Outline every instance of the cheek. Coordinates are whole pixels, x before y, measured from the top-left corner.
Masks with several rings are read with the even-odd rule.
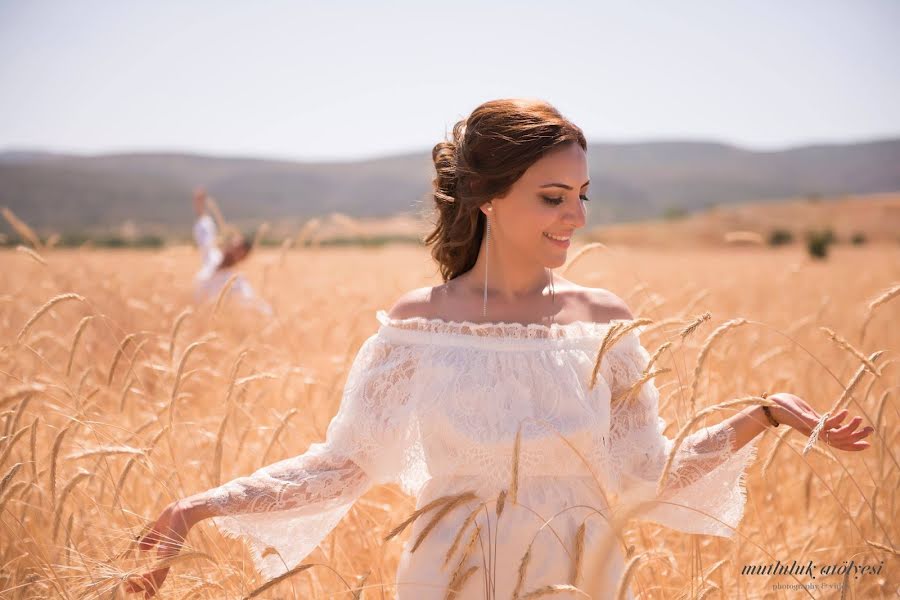
[[[557,208],[542,203],[535,206],[515,212],[509,225],[508,234],[520,247],[532,247],[539,243],[543,236],[543,232],[552,230],[557,220]]]

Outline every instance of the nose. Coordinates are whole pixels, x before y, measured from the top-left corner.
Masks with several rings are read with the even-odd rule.
[[[569,228],[570,227],[577,229],[584,226],[586,222],[586,209],[584,205],[585,203],[579,197],[576,201],[574,208],[570,205],[564,216],[563,220]]]

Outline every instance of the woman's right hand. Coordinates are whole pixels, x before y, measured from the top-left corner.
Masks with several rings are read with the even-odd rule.
[[[176,555],[181,548],[187,535],[193,524],[181,502],[177,501],[167,506],[143,537],[138,542],[139,551],[145,551],[149,550],[158,543],[157,558],[161,560]],[[144,598],[149,598],[156,594],[166,578],[170,567],[166,566],[140,575],[138,579],[130,579],[126,585],[126,593],[145,592]]]

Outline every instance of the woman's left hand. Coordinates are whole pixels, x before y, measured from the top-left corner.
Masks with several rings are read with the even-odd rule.
[[[857,429],[863,419],[858,415],[842,426],[839,425],[849,413],[848,409],[843,409],[835,414],[829,416],[818,436],[819,440],[838,449],[848,451],[860,451],[870,447],[870,443],[862,440],[874,431],[872,425]],[[778,406],[770,409],[774,417],[779,423],[783,423],[795,429],[806,436],[810,435],[821,419],[821,415],[799,396],[785,392],[767,395],[768,399],[778,403]]]

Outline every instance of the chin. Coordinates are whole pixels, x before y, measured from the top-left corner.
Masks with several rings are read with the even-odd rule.
[[[554,269],[562,266],[566,263],[567,255],[567,251],[564,251],[558,254],[546,257],[542,262],[544,267],[551,269]]]

